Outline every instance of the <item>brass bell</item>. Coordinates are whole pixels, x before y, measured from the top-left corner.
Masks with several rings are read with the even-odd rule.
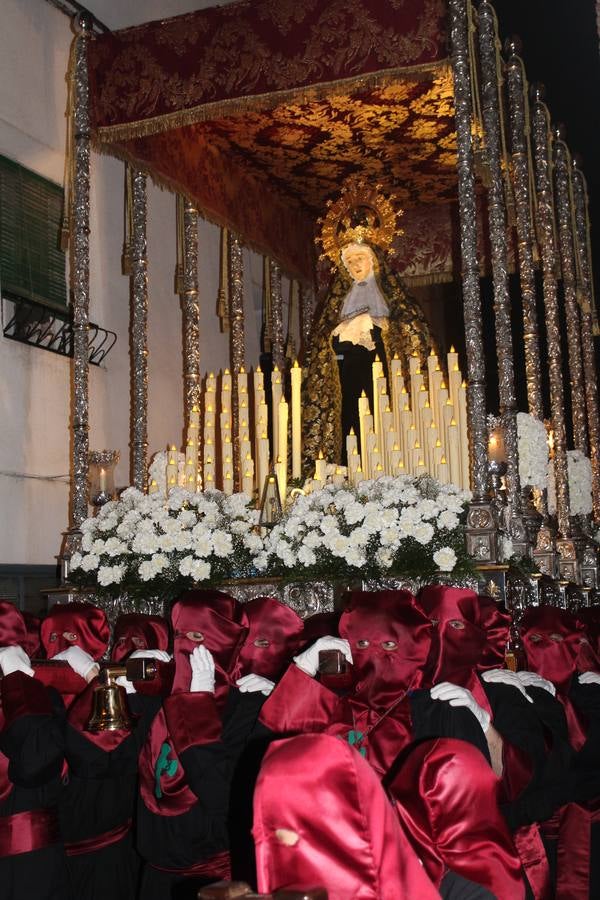
[[[102,669],[100,677],[102,681],[94,690],[92,708],[92,713],[86,729],[94,733],[109,731],[124,730],[131,731],[132,725],[128,710],[125,689],[111,680],[114,675],[110,668]]]

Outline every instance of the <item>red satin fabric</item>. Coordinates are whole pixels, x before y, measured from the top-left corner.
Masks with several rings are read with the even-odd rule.
[[[220,711],[225,704],[235,668],[239,651],[248,633],[248,620],[243,608],[234,598],[217,591],[189,591],[184,594],[173,607],[171,615],[174,638],[174,652],[175,672],[172,693],[154,719],[139,758],[140,792],[145,805],[152,812],[159,815],[172,816],[183,814],[196,804],[198,799],[189,787],[177,751],[183,752],[190,744],[188,727],[193,729],[198,744],[217,740],[220,733]],[[215,659],[215,694],[198,693],[190,695],[191,669],[189,655],[200,643],[207,647]],[[169,747],[168,760],[177,768],[172,776],[162,778],[160,783],[162,796],[156,797],[156,765],[166,743]],[[178,694],[189,718],[184,732],[185,717],[178,714]],[[202,642],[195,641],[188,637],[188,631],[202,634]],[[176,721],[177,733],[172,733],[170,725]],[[190,715],[189,703],[196,712]]]
[[[116,663],[126,660],[131,653],[138,650],[156,649],[166,651],[169,645],[169,627],[167,621],[159,616],[134,613],[119,616],[115,625],[113,637],[113,644],[111,652],[111,660]]]
[[[128,819],[126,822],[100,835],[77,842],[65,843],[65,850],[68,857],[81,855],[98,851],[116,843],[123,839],[131,830],[132,820]]]
[[[439,886],[446,867],[488,889],[498,898],[517,900],[526,896],[521,864],[506,824],[498,808],[497,795],[499,782],[481,752],[466,742],[454,739],[439,739],[422,743],[412,750],[388,787],[397,802],[397,811],[412,844],[432,881]]]
[[[482,671],[499,668],[504,668],[505,664],[506,650],[512,618],[508,612],[502,609],[496,601],[489,597],[480,595],[478,599],[479,603],[479,623],[486,635],[486,641],[479,661],[477,665],[477,670]]]
[[[576,750],[581,750],[586,740],[586,726],[568,697],[572,679],[577,671],[578,658],[581,651],[581,638],[585,637],[582,625],[568,612],[555,607],[543,606],[528,609],[523,616],[520,629],[529,669],[552,682],[556,688],[556,696],[564,707],[569,729],[570,742]]]
[[[229,851],[224,851],[208,859],[191,867],[184,869],[171,869],[157,866],[150,863],[153,868],[163,872],[169,873],[185,877],[192,877],[219,880],[231,880],[231,863]]]
[[[41,644],[40,628],[42,619],[28,612],[23,611],[22,615],[25,623],[27,635],[23,648],[31,659],[39,657],[42,651]]]
[[[23,616],[14,603],[7,600],[0,600],[0,647],[13,646],[18,645],[24,648],[27,641],[27,630]]]
[[[558,810],[559,824],[557,855],[557,871],[558,871],[555,900],[586,900],[590,897],[589,882],[591,851],[591,827],[593,823],[600,821],[600,809],[593,810],[586,806],[574,803],[570,803]]]
[[[10,816],[0,817],[0,857],[4,858],[45,848],[60,842],[58,817],[56,810],[48,809],[39,809],[14,814]]]
[[[254,794],[254,828],[259,892],[270,892],[279,889],[305,889],[318,886],[327,889],[330,900],[416,900],[431,900],[439,896],[408,843],[389,800],[369,765],[346,743],[325,735],[303,735],[273,743],[265,756]],[[286,832],[289,839],[287,846],[283,841]]]
[[[278,680],[298,649],[304,623],[294,610],[274,598],[266,597],[258,597],[248,602],[244,608],[248,618],[249,628],[247,636],[238,656],[236,668],[236,678],[252,673],[259,675],[274,681]]]
[[[41,639],[48,659],[76,644],[96,660],[100,660],[107,649],[110,633],[109,625],[104,611],[90,604],[79,601],[60,605],[56,604],[41,625]],[[67,640],[64,636],[64,632],[71,632],[77,636],[74,640]]]
[[[423,687],[429,687],[447,681],[470,690],[479,705],[491,713],[489,702],[476,673],[477,667],[487,642],[487,634],[481,618],[478,596],[471,590],[440,585],[432,585],[422,589],[418,598],[419,606],[434,625],[434,635],[431,654],[423,680]]]

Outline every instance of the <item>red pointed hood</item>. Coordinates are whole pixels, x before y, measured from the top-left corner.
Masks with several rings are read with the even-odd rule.
[[[267,751],[257,782],[254,798],[254,828],[259,892],[268,892],[287,888],[306,889],[316,886],[326,888],[330,900],[406,900],[414,898],[429,900],[438,896],[404,834],[392,806],[372,769],[355,750],[346,743],[332,736],[310,734],[274,742]]]
[[[88,653],[96,660],[100,660],[107,649],[110,633],[109,625],[104,611],[90,604],[78,601],[71,603],[55,605],[41,625],[41,638],[46,654],[49,659],[71,646],[76,645]]]
[[[466,687],[471,679],[473,671],[480,661],[487,639],[486,631],[482,623],[478,595],[471,590],[440,585],[432,585],[422,589],[419,595],[419,605],[434,626],[436,638],[434,642],[437,652],[432,653],[427,669],[427,685],[431,686],[444,681],[448,681]]]
[[[238,677],[253,673],[275,681],[279,679],[297,651],[303,630],[303,621],[296,612],[275,598],[259,597],[247,602],[244,607],[249,623],[249,632],[239,654],[237,667]]]
[[[432,627],[425,615],[417,608],[415,599],[409,591],[351,592],[349,599],[349,607],[340,618],[339,635],[349,642],[353,660],[355,686],[354,695],[372,708],[388,708],[403,691],[420,687],[422,671],[430,651]]]
[[[485,632],[486,640],[478,666],[478,671],[483,671],[498,668],[503,668],[505,664],[506,650],[512,620],[512,616],[495,601],[491,597],[479,596],[480,625]]]
[[[520,629],[529,669],[539,674],[552,682],[560,693],[567,695],[571,680],[577,669],[578,658],[581,650],[581,640],[586,637],[583,627],[573,615],[564,610],[548,605],[528,609],[522,619]]]
[[[18,645],[27,651],[25,646],[27,642],[27,630],[23,616],[18,608],[11,601],[5,600],[0,600],[0,647],[14,646]]]
[[[119,616],[114,629],[111,657],[112,662],[120,662],[126,660],[132,652],[139,650],[157,649],[167,651],[169,644],[169,627],[167,621],[160,616],[146,615],[133,613]]]

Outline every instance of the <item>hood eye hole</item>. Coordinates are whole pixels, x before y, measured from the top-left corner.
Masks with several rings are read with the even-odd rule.
[[[457,619],[452,619],[449,623],[451,627],[457,630],[463,630],[465,629],[465,625],[462,621]]]
[[[56,632],[52,632],[49,639],[51,641],[49,642],[54,642],[57,640],[58,636]]]
[[[270,642],[268,639],[262,638],[256,638],[253,643],[255,647],[260,648],[266,648],[270,646]]]
[[[370,641],[366,639],[362,639],[357,641],[357,647],[360,649],[364,649],[369,647],[370,645]]]
[[[536,643],[540,642],[542,640],[542,636],[538,633],[532,633],[530,636],[530,640]]]
[[[551,633],[550,636],[551,640],[558,643],[563,641],[564,639],[562,635],[558,633]]]
[[[72,643],[76,641],[77,641],[78,637],[77,633],[69,631],[65,631],[64,633],[63,631],[63,637],[68,641]]]
[[[188,639],[197,643],[201,643],[204,642],[204,636],[202,632],[198,631],[194,631],[191,630],[185,633],[185,635]]]
[[[391,651],[396,649],[397,648],[397,644],[396,642],[392,640],[387,640],[389,641],[385,641],[381,642],[381,645],[384,650]]]

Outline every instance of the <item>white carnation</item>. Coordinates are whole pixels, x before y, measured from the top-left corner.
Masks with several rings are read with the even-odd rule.
[[[98,568],[100,563],[100,559],[98,555],[91,553],[83,556],[80,566],[82,570],[86,572],[90,572]]]
[[[435,552],[433,555],[433,560],[441,572],[451,572],[454,568],[457,561],[457,557],[455,551],[449,547],[443,547]]]

